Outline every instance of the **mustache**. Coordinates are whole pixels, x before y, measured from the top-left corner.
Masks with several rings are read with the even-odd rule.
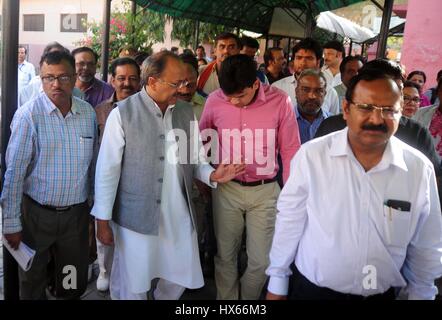
[[[129,90],[134,91],[135,90],[134,87],[130,86],[125,86],[120,89],[125,90]]]
[[[386,125],[382,124],[378,125],[366,124],[361,127],[363,130],[378,131],[386,133],[388,132],[388,129]]]

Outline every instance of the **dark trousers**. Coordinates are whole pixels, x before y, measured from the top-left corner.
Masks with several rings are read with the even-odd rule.
[[[25,300],[30,299],[46,299],[45,291],[47,284],[47,270],[50,254],[53,255],[55,271],[55,290],[58,297],[64,299],[77,299],[85,292],[87,285],[88,253],[88,236],[89,214],[87,203],[77,205],[68,210],[59,212],[44,208],[28,197],[24,195],[22,206],[22,229],[23,242],[36,251],[32,266],[27,272],[19,268],[20,292],[20,298]]]
[[[385,292],[381,294],[377,294],[370,296],[366,297],[357,295],[341,293],[328,288],[318,286],[309,281],[306,277],[301,274],[295,266],[292,266],[293,275],[291,277],[290,290],[289,295],[289,299],[294,300],[394,300],[396,297],[394,288],[391,288]]]

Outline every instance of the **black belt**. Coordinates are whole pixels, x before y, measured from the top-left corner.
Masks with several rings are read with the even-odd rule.
[[[38,202],[29,196],[27,195],[25,195],[32,203],[38,206],[47,210],[55,211],[60,212],[68,211],[77,206],[85,204],[87,202],[84,202],[67,206],[63,206],[59,207],[47,205],[43,205]]]
[[[246,182],[234,179],[232,181],[239,184],[243,186],[257,186],[266,184],[271,183],[277,181],[277,179],[275,176],[274,178],[262,180],[254,181],[250,182]]]
[[[290,298],[294,300],[395,300],[396,296],[394,287],[390,287],[386,292],[367,296],[351,294],[341,293],[325,287],[320,287],[310,281],[303,275],[299,271],[296,266],[291,266],[293,272],[291,279],[291,289]]]

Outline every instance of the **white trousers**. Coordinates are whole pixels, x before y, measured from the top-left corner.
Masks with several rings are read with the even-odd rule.
[[[125,268],[123,263],[120,262],[118,255],[118,251],[114,251],[113,272],[111,273],[110,284],[110,295],[112,300],[147,300],[147,292],[141,293],[134,293],[129,290],[128,282]],[[160,278],[158,282],[153,295],[155,300],[178,300],[186,289],[182,286]]]

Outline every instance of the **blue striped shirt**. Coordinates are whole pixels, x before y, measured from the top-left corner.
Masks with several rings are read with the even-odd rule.
[[[64,118],[59,109],[49,100],[45,93],[41,93],[37,98],[28,102],[16,111],[11,126],[11,135],[6,154],[6,162],[7,168],[4,179],[4,185],[1,197],[1,203],[3,211],[3,233],[14,233],[22,230],[20,219],[22,197],[25,193],[41,204],[55,206],[66,206],[81,203],[87,200],[91,187],[94,149],[96,145],[97,135],[95,112],[89,103],[73,97],[71,110]]]

